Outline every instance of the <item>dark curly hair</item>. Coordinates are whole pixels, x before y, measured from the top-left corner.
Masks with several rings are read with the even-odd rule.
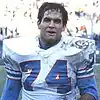
[[[38,20],[38,24],[40,24],[45,12],[46,11],[52,9],[50,10],[55,10],[59,11],[60,9],[60,13],[62,13],[63,26],[64,24],[66,26],[68,19],[68,13],[64,7],[64,5],[62,4],[56,3],[52,3],[44,2],[39,9],[38,16],[37,15]]]

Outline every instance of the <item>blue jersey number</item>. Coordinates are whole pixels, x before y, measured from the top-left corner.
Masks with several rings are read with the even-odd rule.
[[[48,85],[48,87],[55,87],[57,88],[57,92],[62,93],[66,93],[70,91],[71,89],[71,78],[68,77],[67,61],[65,60],[57,60],[56,62],[50,71],[45,79],[45,80]],[[22,72],[26,73],[28,77],[26,78],[23,84],[24,84],[24,88],[27,90],[32,91],[33,89],[32,82],[34,85],[33,81],[34,82],[38,76],[39,73],[41,68],[40,69],[41,63],[40,65],[40,60],[36,60],[34,61],[30,61],[24,62],[20,64],[21,66]]]

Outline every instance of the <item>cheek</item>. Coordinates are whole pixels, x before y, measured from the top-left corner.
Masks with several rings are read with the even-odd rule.
[[[44,28],[48,27],[49,24],[47,23],[41,22],[41,24],[39,25],[41,29]]]
[[[58,33],[61,33],[62,31],[62,27],[58,27],[57,30]]]
[[[41,32],[44,32],[46,28],[44,25],[39,25],[39,28]]]
[[[62,24],[60,25],[55,25],[57,29],[62,31],[63,27],[64,28]]]
[[[45,30],[47,29],[44,28],[43,27],[40,31],[41,36],[45,38],[46,36],[47,35]]]

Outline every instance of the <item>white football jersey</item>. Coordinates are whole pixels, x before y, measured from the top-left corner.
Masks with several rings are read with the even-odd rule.
[[[94,73],[92,72],[92,68],[87,68],[88,73],[85,72],[85,68],[89,63],[93,61],[94,57],[93,58],[95,51],[95,44],[93,40],[85,39],[77,37],[62,37],[59,43],[45,50],[41,48],[40,49],[39,41],[38,37],[34,37],[30,36],[32,37],[27,37],[15,38],[7,40],[4,40],[3,50],[3,58],[5,63],[5,67],[7,71],[7,77],[10,78],[14,79],[19,80],[21,79],[22,83],[22,100],[76,100],[77,96],[76,94],[77,94],[76,88],[77,88],[76,84],[77,80],[75,79],[78,79],[92,76]]]

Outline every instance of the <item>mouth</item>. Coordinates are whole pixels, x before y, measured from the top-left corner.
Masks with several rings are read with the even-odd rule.
[[[48,31],[46,32],[50,34],[48,35],[55,35],[57,33],[54,31]]]

